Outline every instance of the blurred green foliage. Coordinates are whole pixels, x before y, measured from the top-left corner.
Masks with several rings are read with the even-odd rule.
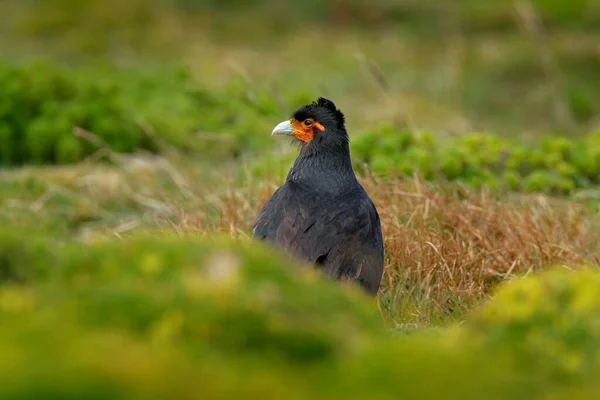
[[[232,70],[244,70],[263,87],[273,84],[278,87],[311,88],[313,97],[321,94],[347,101],[343,110],[363,121],[366,116],[360,113],[371,104],[375,110],[390,109],[381,119],[412,119],[420,125],[451,131],[488,129],[520,135],[532,132],[556,131],[569,134],[597,128],[600,109],[599,54],[596,47],[600,24],[600,3],[589,0],[562,1],[550,0],[514,1],[492,0],[428,1],[350,0],[294,2],[290,1],[262,0],[248,3],[239,1],[165,0],[140,1],[94,0],[83,2],[72,0],[19,1],[8,0],[3,3],[7,11],[0,15],[0,48],[8,57],[25,58],[40,54],[74,63],[99,60],[142,66],[186,61],[199,71],[203,82],[221,79]],[[306,47],[319,57],[304,56]],[[393,99],[397,105],[391,108],[386,99]]]
[[[18,64],[2,61],[0,67],[0,165],[43,164],[61,164],[79,161],[102,147],[118,152],[131,152],[139,150],[158,151],[166,145],[174,146],[182,151],[195,151],[203,157],[213,157],[238,155],[242,149],[250,150],[267,141],[268,135],[263,135],[273,121],[263,117],[277,115],[277,106],[271,99],[232,79],[218,94],[194,82],[185,68],[149,72],[111,69],[90,71],[85,69],[75,71],[50,62],[37,62]],[[79,138],[74,135],[74,128],[81,128],[96,137]]]
[[[516,369],[520,370],[541,382],[552,383],[578,383],[595,375],[600,368],[600,290],[600,277],[596,268],[589,268],[573,274],[564,269],[551,270],[536,276],[515,279],[515,281],[501,287],[494,296],[494,300],[475,312],[463,328],[464,339],[470,342],[505,355]]]
[[[0,112],[0,163],[6,165],[28,162],[51,162],[63,163],[77,161],[93,150],[73,135],[73,127],[77,126],[97,132],[98,136],[109,143],[118,151],[131,151],[137,148],[150,148],[152,144],[142,136],[141,130],[127,113],[119,94],[121,88],[112,82],[102,82],[102,79],[77,80],[67,71],[62,71],[49,64],[37,64],[18,68],[3,62],[0,66],[1,107]]]
[[[416,173],[429,180],[444,180],[462,182],[478,187],[485,186],[493,189],[514,190],[560,194],[570,193],[574,190],[597,187],[600,183],[600,131],[584,137],[573,139],[551,136],[526,142],[487,133],[473,133],[445,139],[437,139],[429,132],[398,128],[386,124],[354,137],[351,142],[351,152],[357,169],[367,165],[375,174],[409,176]]]
[[[202,159],[222,160],[269,148],[276,143],[266,133],[285,114],[269,90],[250,83],[241,78],[229,80],[220,87],[209,87],[196,82],[184,68],[144,72],[126,69],[83,69],[74,71],[54,63],[38,62],[19,64],[0,62],[0,165],[45,164],[65,164],[79,161],[102,148],[119,153],[143,150],[159,152],[172,148]],[[357,168],[367,165],[375,174],[411,176],[415,171],[426,179],[442,179],[506,190],[518,190],[530,192],[569,193],[577,189],[596,187],[600,182],[600,133],[572,139],[551,136],[531,141],[521,141],[487,133],[472,133],[439,140],[430,132],[398,127],[390,123],[382,123],[366,131],[352,135],[351,146],[353,159]],[[250,174],[262,177],[283,175],[288,166],[277,157],[266,155],[251,165]],[[287,91],[286,98],[298,104],[310,101],[304,92]],[[75,132],[84,132],[83,137],[77,136]]]
[[[327,281],[310,269],[296,268],[280,256],[254,243],[234,243],[228,240],[138,234],[119,240],[99,240],[85,244],[74,240],[62,241],[14,227],[0,231],[0,347],[1,397],[8,399],[45,397],[60,398],[236,398],[255,392],[266,398],[358,398],[391,399],[398,397],[460,399],[493,398],[564,398],[573,393],[590,396],[597,392],[598,295],[599,275],[593,271],[552,273],[511,283],[465,323],[436,331],[394,336],[387,332],[373,302],[363,297],[357,288]]]
[[[501,0],[494,0],[483,3],[475,0],[441,1],[397,1],[377,0],[370,2],[358,0],[338,0],[334,1],[314,0],[299,3],[294,1],[261,0],[249,3],[238,0],[215,1],[211,0],[153,0],[149,2],[136,0],[126,2],[93,0],[83,3],[73,0],[24,1],[19,7],[24,17],[17,22],[32,35],[59,34],[66,31],[74,31],[84,24],[83,19],[92,21],[88,35],[109,28],[124,34],[143,30],[149,30],[164,17],[174,15],[196,18],[218,17],[220,24],[213,27],[221,34],[242,33],[235,25],[242,24],[244,28],[252,24],[252,19],[263,19],[263,27],[282,33],[305,26],[326,23],[338,28],[351,26],[367,29],[384,29],[391,26],[407,26],[424,34],[437,34],[446,29],[449,22],[455,22],[462,30],[481,33],[516,29],[517,11],[513,2]],[[580,0],[565,2],[550,0],[534,0],[523,4],[530,3],[543,24],[550,29],[597,29],[600,22],[600,8],[594,1]]]

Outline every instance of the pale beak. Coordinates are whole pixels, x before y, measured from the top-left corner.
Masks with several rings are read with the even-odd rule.
[[[276,135],[282,135],[289,136],[294,130],[289,120],[280,123],[274,128],[271,135],[273,136]]]

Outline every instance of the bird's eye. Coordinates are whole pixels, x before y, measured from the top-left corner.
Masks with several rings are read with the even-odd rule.
[[[304,125],[308,127],[312,125],[313,124],[312,120],[308,119],[307,118],[304,122]]]

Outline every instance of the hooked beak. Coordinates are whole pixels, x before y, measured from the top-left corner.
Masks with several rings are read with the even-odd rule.
[[[289,120],[280,123],[274,128],[271,134],[272,136],[279,135],[290,136],[295,129],[292,126]]]

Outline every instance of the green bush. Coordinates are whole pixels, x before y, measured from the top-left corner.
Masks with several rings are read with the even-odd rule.
[[[386,331],[374,303],[362,296],[359,289],[324,280],[311,269],[296,269],[280,256],[260,244],[155,235],[134,235],[121,240],[98,240],[91,243],[65,242],[6,227],[0,234],[0,373],[4,378],[0,390],[0,399],[41,398],[237,398],[256,393],[265,398],[388,399],[403,398],[474,399],[483,398],[570,398],[566,395],[590,396],[598,393],[597,345],[599,273],[589,272],[540,276],[511,283],[464,324],[434,332],[395,336]]]
[[[555,269],[536,276],[519,278],[498,290],[492,301],[476,312],[462,328],[465,341],[498,353],[509,359],[514,369],[542,382],[575,383],[595,378],[600,368],[600,275],[596,269],[585,269],[574,273],[563,269]]]
[[[267,93],[233,80],[224,87],[209,89],[194,82],[186,70],[176,69],[165,71],[143,71],[86,69],[72,70],[50,63],[38,62],[19,65],[0,61],[0,165],[19,165],[33,163],[69,163],[78,161],[98,150],[98,146],[104,145],[116,152],[132,152],[138,150],[158,151],[166,144],[205,158],[239,155],[244,150],[251,150],[260,144],[269,143],[269,129],[274,115],[278,114],[276,105]],[[102,143],[95,143],[77,137],[72,133],[75,126],[87,130],[100,139]]]
[[[91,131],[106,142],[116,151],[131,151],[137,148],[154,148],[153,144],[143,134],[141,129],[127,112],[122,100],[119,96],[120,88],[113,82],[100,82],[96,80],[76,80],[69,71],[60,69],[53,65],[38,63],[21,66],[14,66],[7,63],[0,63],[0,164],[9,165],[28,162],[39,163],[63,163],[77,161],[94,150],[90,144],[77,139],[73,134],[74,125]]]
[[[355,166],[360,169],[366,164],[373,172],[383,175],[392,174],[410,176],[416,172],[426,179],[456,181],[466,183],[478,187],[484,186],[508,190],[520,190],[528,192],[569,193],[576,189],[595,187],[600,184],[600,133],[594,133],[582,138],[571,140],[560,137],[548,137],[538,141],[525,144],[496,135],[485,133],[468,134],[443,140],[434,140],[429,133],[406,130],[395,130],[388,125],[355,136],[351,141],[351,150]]]
[[[311,270],[293,269],[282,257],[272,256],[260,246],[239,244],[236,248],[220,240],[182,240],[158,234],[154,237],[134,237],[124,241],[102,241],[85,245],[73,242],[64,243],[30,235],[20,228],[0,233],[0,285],[5,285],[13,293],[22,284],[28,294],[31,289],[38,296],[51,298],[55,311],[84,322],[88,327],[120,329],[145,337],[152,334],[165,317],[177,318],[176,339],[191,346],[209,344],[215,349],[231,351],[256,351],[264,355],[273,352],[299,361],[331,357],[335,354],[350,350],[349,346],[380,330],[381,321],[372,306],[368,306],[355,287],[350,294],[328,290],[332,283],[323,280]],[[309,310],[323,305],[336,309],[347,309],[353,312],[327,315],[330,325],[321,320],[326,314],[316,314]],[[49,305],[42,301],[32,311],[38,312]],[[16,317],[23,318],[25,310]]]

